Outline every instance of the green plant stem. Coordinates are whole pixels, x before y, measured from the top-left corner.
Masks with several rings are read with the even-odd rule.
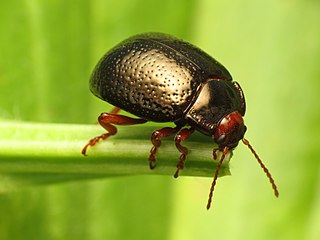
[[[84,157],[80,152],[90,138],[106,132],[98,125],[54,124],[3,122],[0,125],[0,174],[4,183],[18,185],[53,182],[80,179],[96,178],[100,177],[126,175],[149,174],[173,175],[180,155],[172,139],[162,141],[162,144],[157,153],[157,167],[151,171],[148,164],[148,158],[151,147],[150,136],[153,130],[162,128],[158,125],[142,125],[118,127],[118,134],[98,143],[93,147],[88,148],[88,156]],[[210,138],[199,134],[195,134],[182,144],[190,150],[184,168],[180,172],[180,176],[192,176],[213,177],[217,162],[212,160],[212,150],[215,146]],[[228,158],[221,168],[219,176],[229,175]]]

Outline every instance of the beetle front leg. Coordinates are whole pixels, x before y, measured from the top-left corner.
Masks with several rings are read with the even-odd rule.
[[[180,144],[182,142],[188,139],[190,136],[194,131],[194,129],[192,128],[185,128],[181,130],[180,131],[175,137],[175,144],[178,150],[182,153],[179,158],[179,161],[177,165],[177,169],[174,175],[174,176],[176,179],[179,175],[179,171],[183,169],[184,168],[184,164],[186,157],[186,156],[188,153],[188,149]]]
[[[147,122],[147,120],[143,119],[138,119],[125,116],[116,114],[121,110],[119,108],[115,108],[110,112],[112,113],[101,113],[98,119],[99,124],[105,129],[107,130],[107,133],[105,133],[99,136],[93,138],[86,144],[82,150],[82,155],[86,156],[87,149],[89,146],[93,146],[100,140],[104,140],[108,138],[108,137],[116,134],[117,132],[117,128],[111,124],[120,125],[128,125],[141,124]]]
[[[161,128],[163,129],[153,131],[152,135],[151,136],[151,141],[153,145],[153,146],[150,152],[149,159],[149,163],[150,169],[154,169],[156,165],[156,161],[155,156],[159,147],[160,147],[161,143],[161,139],[166,138],[174,134],[180,130],[182,128],[180,127],[173,127],[175,128],[169,127],[164,127],[166,128]]]

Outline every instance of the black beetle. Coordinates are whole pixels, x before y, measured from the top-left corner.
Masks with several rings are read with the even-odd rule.
[[[222,151],[222,155],[216,169],[208,200],[207,209],[210,208],[212,196],[220,167],[226,155],[235,148],[240,140],[247,145],[256,158],[271,182],[275,195],[279,194],[277,188],[271,175],[249,143],[244,137],[246,130],[243,120],[246,108],[244,95],[239,84],[234,81],[226,68],[210,56],[195,46],[169,35],[160,33],[145,33],[128,38],[113,48],[103,56],[95,68],[90,81],[90,89],[93,94],[117,107],[110,113],[102,113],[98,119],[101,126],[108,132],[90,140],[82,150],[82,154],[86,155],[87,148],[94,145],[101,139],[105,139],[117,133],[117,128],[111,124],[122,125],[142,124],[148,121],[161,122],[174,122],[177,127],[166,127],[153,132],[151,138],[153,146],[150,152],[149,160],[150,168],[154,168],[156,164],[155,156],[162,139],[174,134],[176,147],[181,153],[174,176],[178,178],[179,170],[184,168],[184,162],[188,153],[188,149],[180,144],[196,130],[211,137],[218,146],[213,152],[214,159],[217,159],[216,151]],[[133,118],[117,114],[122,109],[139,117]]]

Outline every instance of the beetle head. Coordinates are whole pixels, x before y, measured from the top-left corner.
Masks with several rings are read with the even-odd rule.
[[[246,131],[246,127],[244,123],[243,119],[241,115],[238,111],[234,111],[227,115],[220,121],[215,130],[212,137],[214,141],[218,144],[219,148],[221,151],[226,147],[230,150],[234,149],[238,144],[239,141],[243,138]]]
[[[238,111],[234,111],[224,117],[218,124],[212,136],[213,140],[218,144],[218,148],[213,150],[214,159],[217,159],[216,151],[218,150],[222,151],[222,155],[217,166],[212,184],[210,191],[207,205],[207,209],[210,209],[214,189],[220,168],[227,154],[235,148],[240,140],[248,147],[253,154],[263,170],[266,174],[271,184],[274,191],[275,196],[278,197],[279,193],[276,185],[270,173],[257,154],[247,139],[243,138],[246,131],[246,127],[243,120],[242,115]]]

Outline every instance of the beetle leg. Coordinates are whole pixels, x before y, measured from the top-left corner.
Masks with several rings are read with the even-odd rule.
[[[149,163],[150,169],[154,169],[156,165],[156,161],[155,156],[159,147],[160,147],[161,143],[161,139],[166,138],[174,134],[180,130],[182,128],[180,127],[173,127],[175,128],[170,127],[166,127],[161,129],[153,131],[152,135],[151,136],[151,141],[153,145],[152,150],[151,148],[149,159]]]
[[[177,170],[174,175],[175,179],[176,178],[179,176],[179,171],[184,168],[184,162],[186,159],[188,152],[188,148],[185,147],[180,144],[182,142],[188,139],[190,136],[194,131],[194,129],[192,128],[185,128],[179,131],[175,137],[174,140],[176,142],[176,146],[181,154],[179,158],[179,161],[177,165]]]
[[[126,116],[116,114],[121,110],[118,108],[116,108],[111,111],[111,113],[101,113],[101,114],[98,119],[99,124],[105,129],[107,130],[107,133],[105,133],[99,136],[92,138],[84,147],[82,151],[82,154],[86,156],[86,152],[88,147],[90,146],[94,146],[99,140],[104,140],[108,138],[108,137],[116,134],[117,132],[117,128],[111,124],[120,125],[128,125],[141,124],[147,122],[147,120],[143,119],[139,119],[133,118]]]
[[[114,107],[110,113],[111,114],[118,114],[119,113],[121,109],[117,107]]]
[[[213,151],[213,159],[216,160],[217,160],[218,155],[217,154],[218,150],[219,152],[219,148],[214,148]]]

